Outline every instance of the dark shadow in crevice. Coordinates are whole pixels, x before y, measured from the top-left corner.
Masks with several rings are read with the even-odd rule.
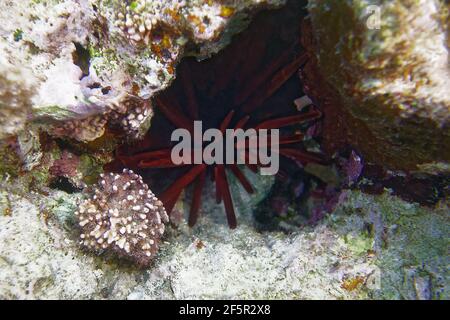
[[[77,193],[82,191],[82,189],[78,188],[71,183],[68,178],[64,177],[55,177],[57,178],[53,179],[49,185],[50,188],[60,190],[70,194]]]

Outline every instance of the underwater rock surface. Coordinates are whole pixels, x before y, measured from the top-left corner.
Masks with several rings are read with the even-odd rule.
[[[32,299],[64,298],[75,299],[136,299],[229,298],[344,299],[385,298],[406,299],[448,299],[447,251],[449,243],[445,209],[428,209],[408,203],[386,193],[379,196],[369,196],[357,191],[348,191],[346,198],[331,215],[314,228],[308,228],[288,235],[280,233],[257,233],[251,225],[245,224],[232,232],[222,223],[218,224],[206,215],[192,233],[184,222],[170,233],[171,244],[163,243],[152,268],[141,270],[121,261],[103,259],[80,251],[77,245],[78,235],[73,233],[74,212],[77,196],[58,191],[46,197],[38,194],[22,195],[2,191],[0,195],[1,202],[0,229],[0,297]]]
[[[8,136],[19,133],[25,125],[28,114],[31,110],[32,104],[31,100],[35,89],[35,80],[30,69],[18,63],[7,59],[7,48],[0,40],[0,140]]]
[[[315,43],[314,49],[320,72],[336,93],[336,97],[331,97],[330,108],[336,108],[334,120],[330,119],[328,144],[337,144],[336,131],[348,130],[344,134],[367,160],[388,166],[392,169],[416,170],[418,165],[440,162],[448,163],[450,156],[449,148],[450,140],[450,74],[448,50],[448,5],[447,1],[429,0],[412,1],[406,0],[379,1],[363,0],[353,1],[313,0],[307,5],[311,14],[312,32]],[[314,79],[308,84],[314,86]],[[340,128],[336,123],[340,121]]]
[[[211,1],[133,1],[129,6],[122,1],[82,0],[50,0],[38,1],[29,0],[25,1],[1,1],[0,6],[0,43],[2,48],[2,59],[0,67],[7,68],[3,59],[20,66],[29,66],[30,77],[14,79],[14,69],[8,72],[8,78],[0,79],[5,88],[15,87],[11,94],[20,93],[24,110],[28,107],[36,120],[46,123],[45,129],[58,136],[70,137],[80,141],[91,141],[102,136],[107,125],[112,124],[120,127],[124,120],[123,129],[129,134],[141,135],[140,127],[148,128],[152,112],[147,100],[170,84],[173,79],[176,65],[183,56],[192,55],[203,58],[217,52],[229,43],[232,35],[245,28],[256,11],[266,8],[276,8],[283,4],[285,0]],[[130,124],[127,120],[130,113],[140,118],[138,123]],[[36,77],[35,92],[31,94],[31,80]],[[20,129],[24,117],[16,120],[11,119]],[[24,112],[18,110],[17,116]],[[6,132],[13,132],[5,127]],[[130,103],[130,99],[138,100]]]

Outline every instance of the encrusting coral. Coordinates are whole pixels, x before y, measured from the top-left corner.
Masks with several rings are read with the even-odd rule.
[[[144,41],[147,46],[150,40],[150,36],[152,28],[158,23],[157,17],[145,12],[146,5],[151,5],[153,3],[151,1],[147,4],[147,1],[142,1],[131,6],[126,4],[122,4],[123,8],[123,12],[119,11],[116,15],[117,20],[115,21],[115,25],[124,31],[127,35],[129,39],[136,42]],[[175,8],[179,11],[179,6]]]
[[[6,129],[4,136],[16,133],[15,125],[21,129],[25,122],[40,123],[45,131],[63,138],[67,137],[83,142],[94,141],[103,135],[108,125],[116,121],[114,114],[122,121],[128,117],[130,113],[120,111],[131,97],[145,100],[143,110],[151,97],[168,86],[173,81],[176,66],[183,56],[190,55],[205,57],[219,51],[229,43],[232,34],[244,29],[256,11],[280,7],[285,0],[206,1],[181,1],[177,0],[153,1],[141,0],[135,1],[73,0],[58,1],[50,0],[28,1],[0,1],[0,20],[5,22],[0,25],[0,48],[2,56],[0,67],[8,71],[0,79],[5,88],[11,88],[0,94],[4,101],[15,99],[25,108],[14,108],[13,113],[9,112],[11,103],[6,103],[0,115],[0,122],[5,124]],[[130,133],[126,124],[125,133],[131,138],[139,138],[153,114],[149,111],[141,127],[137,128],[138,122],[133,121]]]
[[[50,132],[53,136],[68,137],[81,141],[91,141],[102,136],[108,126],[110,128],[118,129],[131,139],[137,139],[141,137],[144,132],[148,129],[153,112],[151,102],[147,100],[131,96],[128,96],[117,103],[108,106],[103,114],[95,115],[82,119],[78,119],[56,124]]]
[[[139,175],[130,170],[124,169],[122,174],[113,174],[101,175],[100,180],[90,193],[90,197],[80,203],[79,208],[75,213],[81,231],[80,240],[81,245],[97,253],[112,252],[141,266],[148,266],[158,251],[160,241],[165,231],[165,225],[169,220],[161,201],[158,200]]]
[[[143,133],[145,133],[149,126],[149,121],[153,115],[152,105],[149,100],[142,99],[134,97],[130,97],[122,103],[122,109],[112,111],[109,115],[111,125],[118,126],[126,133],[128,138],[134,138],[136,139],[142,136]]]

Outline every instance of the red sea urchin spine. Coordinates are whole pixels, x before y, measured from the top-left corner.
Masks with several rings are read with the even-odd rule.
[[[242,185],[246,191],[250,194],[254,193],[254,191],[250,183],[242,172],[238,167],[236,164],[232,164],[228,166],[232,172]]]
[[[240,94],[237,95],[234,101],[234,105],[240,105],[244,103],[254,92],[258,91],[259,87],[264,84],[277,69],[281,68],[284,64],[288,62],[291,54],[290,51],[286,51],[285,53],[281,55],[266,68],[257,76],[252,79],[251,81],[246,84]]]
[[[195,89],[193,85],[192,80],[190,76],[190,69],[188,65],[183,63],[180,67],[182,70],[181,74],[181,78],[185,92],[186,92],[187,100],[186,98],[188,112],[191,119],[198,119],[199,115],[199,109],[195,92]]]
[[[183,189],[193,182],[195,178],[205,170],[206,170],[206,164],[200,164],[193,167],[185,174],[178,179],[162,194],[161,199],[165,205],[168,212],[171,212]]]
[[[191,120],[183,115],[180,111],[180,107],[177,107],[177,103],[171,99],[171,101],[167,101],[168,99],[167,95],[161,95],[156,98],[158,103],[158,107],[171,122],[177,127],[186,129],[191,132],[193,131],[193,124]]]
[[[218,165],[218,180],[216,180],[216,184],[220,186],[220,193],[222,200],[223,198],[227,218],[228,224],[231,229],[237,228],[237,222],[233,204],[225,171],[223,165]]]
[[[263,104],[264,101],[269,97],[285,83],[307,60],[308,56],[306,51],[298,56],[295,60],[275,73],[270,79],[262,83],[262,87],[258,88],[257,93],[250,97],[248,101],[244,103],[243,112],[250,113]]]
[[[199,210],[201,202],[201,197],[206,178],[206,170],[205,170],[200,173],[200,175],[195,186],[192,203],[191,205],[189,217],[189,226],[192,227],[196,224],[198,217]]]

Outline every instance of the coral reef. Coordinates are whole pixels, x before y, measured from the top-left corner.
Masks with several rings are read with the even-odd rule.
[[[96,92],[89,91],[83,84],[81,80],[83,72],[79,66],[75,64],[74,55],[80,47],[87,46],[89,36],[92,32],[91,26],[93,15],[89,1],[70,1],[3,1],[0,5],[0,19],[3,23],[0,28],[0,42],[8,48],[6,58],[15,62],[27,66],[31,69],[30,76],[35,78],[35,91],[30,98],[32,116],[29,120],[39,119],[47,124],[51,122],[86,118],[94,114],[99,114],[103,112],[105,103],[103,105],[101,99],[95,97]],[[83,140],[85,136],[89,139],[93,136],[83,134],[78,139]],[[50,131],[52,127],[47,125],[42,127]]]
[[[442,1],[429,0],[411,1],[319,1],[311,0],[308,6],[311,15],[312,33],[310,37],[316,45],[306,44],[315,60],[304,73],[304,81],[315,93],[307,93],[312,99],[322,100],[320,104],[328,105],[323,109],[329,121],[325,123],[325,145],[334,153],[340,144],[339,138],[350,143],[369,161],[387,166],[392,169],[417,170],[417,165],[435,162],[448,162],[450,155],[448,147],[450,140],[449,122],[450,116],[450,75],[448,65],[448,49],[446,45],[446,24],[441,22],[448,20],[448,10],[440,10]]]
[[[107,123],[107,119],[102,115],[98,115],[79,120],[71,120],[65,121],[54,126],[50,131],[51,134],[56,137],[67,138],[72,138],[79,141],[92,141],[102,136],[105,132],[105,127]]]
[[[148,130],[153,113],[150,101],[134,97],[129,97],[113,107],[108,107],[106,111],[100,115],[91,116],[87,118],[78,120],[70,120],[54,125],[50,132],[54,137],[71,138],[81,141],[92,141],[104,135],[106,127],[113,129],[119,129],[126,138],[130,140],[140,138]]]
[[[153,111],[152,106],[149,100],[144,100],[136,98],[131,98],[123,102],[124,110],[115,110],[111,116],[111,125],[118,125],[125,133],[127,139],[137,139],[143,136],[147,131],[150,125],[150,120],[153,115]]]
[[[129,137],[139,138],[147,128],[152,114],[149,99],[157,92],[167,87],[173,79],[176,64],[189,51],[204,57],[220,50],[229,42],[231,35],[243,29],[255,11],[265,8],[274,8],[284,4],[283,0],[249,1],[209,1],[205,3],[197,1],[133,1],[127,5],[124,1],[76,0],[59,1],[53,0],[38,1],[28,0],[19,2],[13,1],[3,1],[0,5],[0,21],[4,21],[0,28],[0,43],[6,47],[5,60],[15,61],[14,65],[31,67],[30,77],[24,75],[17,84],[12,78],[1,81],[11,88],[9,95],[21,92],[20,99],[24,99],[23,110],[32,111],[34,120],[45,124],[41,127],[55,135],[73,138],[80,141],[92,141],[102,136],[109,124],[127,122],[122,128]],[[17,110],[17,120],[10,117],[10,121],[21,123],[25,121],[24,112]],[[137,118],[142,113],[143,120],[129,122],[132,113]],[[20,71],[8,70],[8,78]],[[141,107],[135,107],[137,98]],[[138,108],[146,111],[139,114]]]
[[[98,253],[111,252],[128,259],[141,266],[148,266],[158,251],[160,240],[164,233],[165,225],[169,220],[161,201],[159,201],[143,182],[141,177],[130,170],[124,169],[122,174],[113,174],[101,175],[98,185],[94,187],[89,198],[81,202],[78,209],[75,213],[79,225],[81,229],[80,244],[89,249]]]
[[[448,66],[449,28],[448,1],[436,0],[133,0],[2,0],[0,10],[0,299],[427,299],[450,299],[448,270],[450,177],[449,150],[450,70]],[[262,163],[243,165],[223,164],[174,165],[170,156],[172,131],[177,128],[192,129],[193,122],[201,119],[203,128],[234,129],[280,129],[279,171],[276,176],[261,175]],[[243,150],[244,158],[250,153],[246,145],[233,144],[233,151]]]

